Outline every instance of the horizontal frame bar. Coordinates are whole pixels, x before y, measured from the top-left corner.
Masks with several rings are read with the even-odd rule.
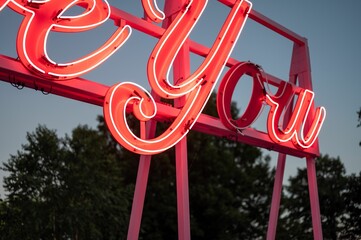
[[[20,61],[0,54],[0,80],[17,85],[44,91],[57,95],[100,106],[103,106],[104,99],[109,87],[105,85],[95,82],[80,78],[76,78],[64,81],[53,81],[45,79],[32,73],[25,68]],[[228,129],[223,125],[219,119],[203,114],[202,113],[192,129],[193,130],[206,133],[212,132],[212,134],[221,137],[267,149],[276,151],[298,157],[316,157],[318,153],[317,149],[311,148],[305,150],[297,149],[290,141],[281,145],[275,143],[269,138],[268,134],[252,128],[244,129],[242,133]],[[166,121],[171,122],[176,118],[180,110],[171,106],[157,102],[157,107],[158,111],[155,119],[164,122]]]

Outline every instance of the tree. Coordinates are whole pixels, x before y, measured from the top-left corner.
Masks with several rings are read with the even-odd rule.
[[[267,229],[269,207],[272,194],[273,173],[270,169],[268,158],[263,158],[259,150],[253,147],[238,143],[231,142],[224,139],[212,139],[216,137],[193,133],[190,138],[198,138],[198,141],[190,141],[198,143],[189,146],[189,150],[192,154],[189,159],[191,168],[189,172],[191,185],[190,189],[192,224],[194,231],[192,237],[196,239],[255,239],[264,237]]]
[[[191,224],[192,239],[255,239],[264,237],[266,233],[269,207],[272,194],[273,172],[270,168],[269,159],[262,156],[260,150],[254,147],[217,137],[191,131],[187,137],[188,147],[188,160]],[[174,150],[170,149],[164,153],[152,157],[140,235],[140,239],[177,239],[176,174],[174,158]],[[126,182],[134,184],[137,160],[140,157],[123,150],[113,143],[104,125],[104,121],[100,119],[100,125],[98,129],[102,130],[108,138],[109,146],[119,149],[121,157],[130,161],[123,161],[124,168],[129,170],[124,176]],[[215,101],[217,95],[213,94],[204,110],[207,115],[217,116]],[[157,133],[162,132],[168,126],[158,124]],[[239,112],[234,104],[232,108],[234,118]],[[133,122],[131,122],[132,126],[137,129]]]
[[[342,229],[342,223],[341,218],[345,211],[345,202],[343,195],[344,187],[346,183],[345,168],[339,158],[332,158],[326,155],[316,159],[317,174],[317,178],[321,216],[321,219],[324,239],[337,239]],[[289,178],[289,186],[286,187],[287,192],[285,201],[286,211],[284,218],[289,238],[294,239],[312,239],[312,224],[309,197],[307,175],[307,169],[298,169],[297,175]]]
[[[239,214],[239,206],[234,203],[232,189],[241,180],[245,180],[243,175],[234,180],[229,178],[237,175],[236,169],[240,168],[239,163],[241,159],[236,159],[237,150],[245,156],[243,160],[249,159],[251,163],[258,161],[257,166],[263,164],[266,171],[269,167],[268,162],[264,162],[258,149],[246,145],[236,144],[224,139],[197,133],[191,131],[187,137],[188,147],[189,178],[192,238],[196,239],[220,238],[226,239],[226,235],[233,236],[241,233],[245,234],[250,224],[245,220],[247,226],[242,225],[244,229],[236,228],[239,218],[231,216]],[[140,239],[177,239],[177,218],[175,157],[174,150],[171,149],[161,154],[153,156],[151,164],[140,233]],[[139,156],[124,150],[118,146],[109,134],[102,117],[98,117],[99,124],[98,128],[107,139],[109,148],[118,153],[122,160],[123,168],[128,170],[123,173],[124,181],[132,187],[135,180]],[[215,97],[214,93],[204,111],[208,114],[214,116],[216,115]],[[157,135],[167,129],[167,123],[157,124]],[[135,120],[131,116],[129,123],[132,129],[140,129]],[[225,216],[231,220],[223,221],[220,216]],[[231,108],[237,114],[236,105]],[[214,222],[210,228],[209,222]],[[266,174],[259,174],[263,176],[269,176]],[[228,207],[225,212],[224,206]],[[264,189],[260,190],[264,194]],[[208,170],[204,169],[206,165]],[[241,203],[239,199],[237,204]]]
[[[353,174],[347,177],[347,182],[344,193],[343,195],[346,203],[346,212],[343,218],[343,222],[344,228],[341,235],[341,239],[361,239],[361,200],[360,196],[361,188],[361,172],[359,172],[359,175]],[[357,113],[358,115],[358,123],[357,127],[361,127],[361,108]],[[360,143],[361,147],[361,141]]]
[[[355,240],[361,238],[361,200],[360,196],[361,188],[361,171],[358,175],[352,174],[347,177],[347,182],[343,196],[346,202],[345,213],[342,219],[343,228],[340,239],[348,239]]]
[[[6,204],[1,198],[0,201],[0,233],[4,233],[3,229],[4,230],[5,229],[6,221]]]
[[[10,172],[9,176],[4,178],[4,188],[9,194],[6,200],[6,231],[1,234],[2,239],[39,239],[47,236],[54,231],[55,220],[57,222],[56,212],[61,209],[56,209],[57,205],[52,205],[50,209],[44,205],[60,197],[59,196],[59,189],[63,181],[58,174],[61,170],[62,166],[61,161],[65,154],[64,149],[61,144],[54,131],[50,131],[43,126],[39,126],[34,134],[27,134],[28,144],[22,146],[24,151],[18,151],[17,155],[13,155],[6,164],[4,162],[4,170]]]
[[[361,188],[361,172],[358,174],[352,174],[346,178],[347,180],[343,194],[344,199],[346,204],[344,217],[343,215],[342,219],[343,229],[340,236],[340,239],[350,239],[355,240],[361,238],[361,200],[360,196]],[[361,108],[357,113],[358,115],[358,123],[357,127],[361,127]],[[359,144],[361,145],[361,141]]]
[[[192,237],[195,239],[263,239],[266,234],[267,229],[269,209],[272,195],[274,170],[270,169],[270,158],[262,156],[261,150],[255,147],[223,138],[192,132],[189,136],[189,142],[188,146],[189,156],[190,202],[193,232]],[[217,118],[215,102],[215,95],[212,95],[204,113]],[[237,118],[239,111],[234,102],[231,108],[233,118]]]
[[[124,149],[115,142],[107,130],[103,119],[99,117],[98,129],[94,130],[84,126],[75,127],[70,136],[59,138],[54,131],[40,125],[33,133],[27,133],[27,142],[17,154],[11,157],[3,168],[10,173],[4,180],[7,195],[0,207],[0,224],[0,239],[125,239],[130,210],[130,204],[134,189],[139,156]],[[266,232],[274,171],[270,169],[268,157],[263,157],[260,150],[254,147],[222,138],[191,132],[188,136],[188,161],[191,223],[192,239],[259,239],[265,236]],[[170,149],[162,154],[157,155],[152,158],[141,228],[140,239],[177,239],[176,176],[174,150]],[[216,117],[215,95],[214,94],[204,112]],[[134,129],[140,129],[133,116],[129,116],[129,125]],[[167,124],[159,124],[157,131],[163,132]],[[239,112],[234,105],[232,109],[234,116]]]
[[[70,149],[66,159],[68,168],[64,174],[66,177],[66,188],[64,192],[64,196],[66,200],[66,215],[70,217],[67,223],[72,233],[73,239],[123,239],[125,235],[131,198],[130,190],[124,187],[123,179],[121,174],[122,170],[118,160],[115,155],[107,151],[107,144],[104,138],[98,131],[90,129],[85,126],[80,126],[73,130],[71,138],[66,138],[67,145]]]
[[[4,187],[8,193],[2,216],[7,218],[0,234],[2,239],[118,239],[124,236],[127,216],[124,212],[128,212],[131,195],[124,190],[116,159],[103,150],[106,146],[104,139],[96,131],[84,126],[80,126],[73,130],[72,137],[67,137],[63,139],[58,138],[55,131],[48,129],[44,126],[39,126],[34,133],[27,133],[27,139],[28,143],[22,146],[23,151],[18,151],[17,155],[11,156],[8,162],[4,164],[4,170],[9,171],[9,176],[4,178]]]

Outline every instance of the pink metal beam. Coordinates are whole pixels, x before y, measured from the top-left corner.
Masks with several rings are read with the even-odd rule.
[[[321,218],[319,202],[318,191],[317,180],[316,169],[315,165],[316,159],[314,158],[307,158],[306,160],[307,166],[307,170],[308,184],[310,201],[312,220],[313,231],[313,235],[315,240],[322,240],[323,238],[322,229]]]
[[[124,11],[114,7],[111,7],[111,11],[112,13],[111,17],[117,24],[121,24],[122,20],[128,24],[135,29],[136,29],[149,35],[159,38],[163,34],[164,30],[163,28],[153,24],[141,18],[132,15]],[[307,39],[287,28],[267,17],[253,9],[252,9],[249,15],[250,18],[256,22],[262,25],[292,41],[300,45],[304,45],[306,43]],[[234,0],[217,0],[220,2],[230,7],[234,6]],[[195,43],[191,41],[190,45],[191,45],[191,51],[196,50],[192,46]]]
[[[307,43],[303,46],[295,44],[294,45],[291,63],[290,77],[298,80],[300,86],[303,88],[312,90],[313,88],[312,83],[310,58]],[[316,161],[315,157],[306,157],[309,194],[310,199],[311,213],[312,219],[313,233],[314,239],[321,240],[322,238],[322,229],[320,209],[319,203],[317,182],[316,167],[315,168]],[[313,118],[315,114],[315,109],[313,104],[310,111],[310,117]],[[305,125],[306,130],[310,128],[311,123],[309,118]],[[317,140],[314,145],[314,149],[319,152],[319,145]]]
[[[30,72],[23,66],[21,62],[9,57],[0,54],[0,80],[11,83],[14,85],[21,85],[25,87],[43,91],[46,92],[84,102],[100,106],[103,106],[104,97],[109,87],[105,85],[92,81],[86,80],[81,78],[77,78],[67,81],[51,81],[43,78]]]
[[[284,171],[286,163],[286,159],[287,155],[280,153],[278,155],[278,159],[273,189],[271,206],[270,210],[269,221],[267,232],[267,240],[272,240],[276,239],[276,232],[278,223],[279,213],[280,204],[281,200],[283,184]],[[294,108],[292,103],[290,107],[286,112],[284,116],[285,122],[288,122],[291,116],[291,108]],[[297,81],[297,77],[292,74],[290,74],[289,82],[296,85]],[[295,57],[291,63],[291,68],[290,73],[292,70],[299,60]]]
[[[131,212],[127,236],[127,240],[137,240],[139,237],[142,215],[144,206],[145,197],[150,167],[152,156],[150,155],[141,155],[139,162],[136,182]],[[147,122],[149,123],[142,122],[141,133],[145,140],[147,138],[153,138],[155,135],[157,122],[153,121]]]
[[[279,34],[288,39],[300,45],[304,45],[307,41],[306,38],[305,38],[290,30],[269,18],[260,13],[253,9],[252,9],[249,15],[250,19],[251,19],[260,24]],[[233,6],[235,1],[233,0],[217,0],[220,2],[230,7],[232,7]]]
[[[279,209],[281,200],[284,172],[286,161],[286,154],[280,154],[282,153],[278,154],[278,160],[277,164],[273,190],[271,207],[270,210],[269,222],[267,232],[267,240],[274,240],[276,236],[277,225],[279,216]]]
[[[112,7],[111,18],[115,23],[117,25],[128,24],[133,28],[156,38],[160,38],[165,30],[165,29],[146,20],[130,14],[118,8]],[[270,19],[266,17],[260,13],[252,9],[250,13],[250,18],[274,31],[283,36],[300,45],[304,45],[307,41],[306,39]],[[203,45],[189,39],[189,47],[191,52],[204,57],[207,55],[210,49]],[[230,57],[226,64],[226,66],[230,67],[238,63],[240,61]],[[226,0],[218,0],[228,6],[233,6],[234,1]],[[269,79],[278,79],[276,78],[269,74]]]
[[[303,37],[286,28],[274,21],[258,12],[254,10],[252,10],[250,14],[250,18],[264,26],[283,36],[288,39],[300,45],[304,45],[307,39]]]
[[[318,143],[313,147],[307,150],[299,150],[290,143],[280,145],[273,142],[266,133],[251,128],[243,130],[242,134],[226,129],[218,119],[202,114],[193,128],[193,130],[215,135],[250,144],[259,147],[275,150],[280,152],[274,188],[267,239],[274,239],[276,232],[286,154],[307,158],[307,168],[309,184],[312,219],[315,239],[322,239],[322,229],[321,225],[315,164],[315,156],[319,155]],[[0,79],[9,82],[18,87],[24,86],[30,88],[101,106],[103,105],[104,97],[109,87],[98,83],[78,78],[68,81],[53,81],[45,80],[29,72],[16,60],[0,55]],[[309,58],[306,39],[252,9],[250,18],[273,31],[294,42],[294,49],[292,58],[290,78],[291,82],[298,79],[302,88],[312,89]],[[187,163],[187,156],[186,137],[176,145],[177,188],[179,239],[190,239]],[[142,156],[140,162],[134,199],[128,235],[128,239],[138,239],[141,218],[150,164],[150,157]],[[154,37],[159,38],[164,33],[164,29],[144,19],[134,16],[112,6],[112,13],[111,17],[116,25],[128,24],[137,30]],[[178,114],[182,99],[175,108],[158,103],[158,114],[154,119],[165,121],[172,121]],[[209,48],[190,40],[187,48],[187,55],[189,50],[194,53],[204,57],[209,53]],[[270,83],[277,87],[282,80],[267,73]],[[218,0],[231,8],[234,4],[235,0]],[[230,67],[239,62],[232,58],[227,61],[226,65]],[[188,62],[182,58],[181,63]]]
[[[138,168],[136,183],[133,200],[131,213],[129,223],[128,233],[127,236],[127,240],[137,240],[139,236],[141,222],[144,203],[147,185],[150,167],[151,159],[152,155],[141,155]]]
[[[175,147],[176,157],[176,169],[177,203],[178,227],[178,240],[191,240],[190,227],[190,217],[189,194],[188,171],[188,162],[187,139],[186,135],[182,140],[177,143]],[[186,76],[188,76],[190,71],[190,62],[189,45],[187,40],[180,50],[175,60],[173,69],[174,79],[176,81],[179,79],[186,79]],[[175,107],[179,108],[183,108],[185,101],[185,97],[180,98],[175,100]]]
[[[191,240],[190,229],[190,216],[189,195],[188,172],[188,162],[187,145],[187,141],[186,137],[177,143],[175,147],[176,155],[176,168],[177,202],[178,229],[178,240]]]
[[[17,60],[4,56],[0,55],[0,79],[5,82],[24,84],[25,87],[36,89],[42,89],[53,94],[96,105],[103,106],[104,97],[109,87],[99,83],[79,78],[66,81],[53,81],[45,80],[38,76],[30,72]],[[227,138],[271,150],[277,151],[299,157],[314,157],[319,155],[318,149],[310,148],[306,150],[301,150],[295,147],[292,143],[288,142],[281,145],[275,143],[269,138],[268,134],[251,128],[243,130],[243,135],[237,132],[229,130],[223,125],[219,119],[203,114],[202,113],[197,122],[192,129],[201,132]],[[158,103],[157,105],[158,113],[156,117],[157,120],[167,121],[171,122],[179,113],[180,110],[164,104]]]
[[[306,40],[304,45],[300,45],[296,43],[294,45],[291,63],[290,73],[290,77],[289,81],[294,84],[298,82],[301,87],[312,90],[312,85],[310,61],[307,42]],[[314,239],[322,239],[322,227],[321,223],[319,202],[318,195],[317,180],[315,164],[315,158],[310,158],[306,157],[307,165],[307,171],[311,210],[312,220]],[[280,202],[282,187],[282,182],[284,173],[284,169],[286,161],[286,155],[280,153],[279,156],[275,179],[269,220],[269,224],[267,234],[267,240],[271,240],[275,239],[277,226]],[[290,109],[288,109],[284,117],[286,120],[290,118]],[[318,141],[316,142],[314,147],[316,151],[319,151]],[[312,118],[314,114],[314,106],[312,106],[311,114]],[[306,128],[310,127],[310,122],[306,122]]]

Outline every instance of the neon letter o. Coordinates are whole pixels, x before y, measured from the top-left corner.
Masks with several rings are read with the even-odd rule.
[[[222,123],[228,128],[232,130],[237,129],[242,129],[246,128],[252,124],[257,118],[261,111],[263,106],[263,101],[265,98],[265,93],[262,78],[262,74],[258,66],[253,63],[249,62],[240,62],[229,69],[225,76],[223,78],[220,84],[217,96],[217,109],[219,117]],[[231,106],[232,96],[234,92],[236,86],[238,82],[245,73],[253,78],[253,88],[251,98],[247,107],[244,113],[236,120],[232,118],[231,113]]]

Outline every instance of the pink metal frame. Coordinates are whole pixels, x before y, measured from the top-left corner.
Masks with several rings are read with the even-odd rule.
[[[307,149],[299,149],[290,143],[279,145],[274,143],[267,134],[251,129],[245,129],[242,135],[224,127],[220,120],[206,115],[202,114],[193,128],[193,130],[224,137],[250,144],[255,146],[274,150],[279,152],[267,234],[267,239],[275,239],[277,226],[285,163],[287,154],[306,159],[314,239],[322,239],[322,233],[315,164],[315,158],[320,154],[317,140],[314,147]],[[49,81],[29,72],[20,62],[0,54],[0,80],[20,86],[42,89],[47,92],[50,88],[52,93],[58,95],[96,105],[102,106],[106,94],[109,87],[98,83],[79,78],[75,78],[70,81]],[[310,63],[307,40],[252,9],[249,15],[251,19],[288,39],[294,43],[290,72],[289,82],[296,84],[302,88],[312,90]],[[178,239],[190,239],[190,225],[188,179],[187,162],[187,140],[185,136],[175,147],[176,153],[176,177],[178,220]],[[141,155],[140,159],[131,215],[128,232],[128,239],[138,239],[140,227],[151,158],[150,155]],[[111,7],[111,19],[118,23],[125,23],[137,30],[157,38],[161,37],[171,18],[164,22],[162,27],[153,24],[145,18],[143,19],[132,15],[117,8]],[[174,79],[189,75],[190,67],[189,53],[192,52],[201,56],[206,56],[209,49],[202,45],[189,39],[182,48],[175,61],[181,62],[183,64],[175,64],[173,69]],[[184,102],[182,98],[175,102],[175,107],[159,104],[156,120],[174,118],[179,111],[176,107],[181,107]],[[141,133],[143,137],[152,138],[155,133],[156,121],[151,121],[141,126]],[[164,11],[167,16],[170,10],[177,8],[184,0],[168,0]],[[274,76],[267,74],[270,83],[277,86],[282,81]],[[225,65],[229,67],[238,64],[238,60],[230,58]],[[223,4],[232,7],[234,0],[218,0]],[[290,118],[290,113],[285,113],[285,119]]]

